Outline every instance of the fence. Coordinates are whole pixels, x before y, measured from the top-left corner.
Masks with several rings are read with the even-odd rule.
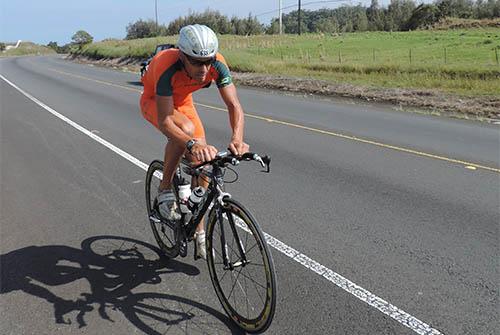
[[[421,65],[457,65],[475,67],[500,66],[499,48],[495,48],[488,52],[478,52],[473,49],[450,48],[432,49],[421,49],[415,48],[390,50],[386,49],[349,49],[337,48],[328,50],[324,49],[301,49],[295,50],[284,47],[264,49],[263,48],[251,49],[247,51],[258,56],[275,58],[287,62],[291,62],[299,60],[300,62],[352,64],[362,64],[366,65],[375,64]]]

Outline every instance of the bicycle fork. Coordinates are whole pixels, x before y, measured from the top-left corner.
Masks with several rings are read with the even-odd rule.
[[[224,223],[223,216],[224,212],[222,206],[218,205],[216,209],[217,217],[220,224],[221,233],[220,234],[222,250],[222,255],[224,267],[224,270],[233,270],[241,266],[243,267],[251,262],[247,261],[245,251],[242,243],[239,237],[234,220],[232,213],[226,210],[226,215],[228,219],[230,228],[234,238],[237,242],[237,246],[239,254],[239,260],[233,263],[229,260],[228,246],[227,246],[224,228],[223,221]]]

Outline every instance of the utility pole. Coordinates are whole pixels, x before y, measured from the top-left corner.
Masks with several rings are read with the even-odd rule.
[[[298,35],[301,35],[301,0],[298,0]]]
[[[157,0],[155,0],[155,15],[156,29],[158,33],[158,17],[157,4]]]
[[[279,34],[281,35],[283,33],[282,24],[282,0],[279,0]]]

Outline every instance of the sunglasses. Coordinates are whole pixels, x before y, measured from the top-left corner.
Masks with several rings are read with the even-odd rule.
[[[202,60],[196,59],[184,53],[185,56],[189,63],[194,66],[198,67],[205,66],[209,66],[214,62],[215,58],[213,57],[206,60]]]

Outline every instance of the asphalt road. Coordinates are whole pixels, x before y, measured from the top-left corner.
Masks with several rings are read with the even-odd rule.
[[[254,151],[272,155],[272,174],[262,174],[254,164],[239,167],[240,181],[227,187],[230,193],[250,208],[266,233],[287,246],[272,250],[278,278],[278,307],[269,334],[496,334],[498,327],[498,278],[500,203],[500,137],[499,126],[399,112],[388,107],[289,95],[239,87],[238,92],[246,112],[246,140]],[[225,315],[212,289],[206,264],[189,257],[167,260],[159,256],[146,216],[144,200],[144,170],[53,114],[57,112],[145,164],[162,157],[164,137],[139,116],[138,103],[141,88],[137,75],[69,62],[58,57],[0,58],[0,180],[1,334],[239,334]],[[228,117],[214,87],[194,95],[211,144],[224,149],[230,137]]]

